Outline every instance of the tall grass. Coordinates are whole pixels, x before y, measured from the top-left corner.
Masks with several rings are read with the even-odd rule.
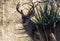
[[[49,11],[48,8],[48,4],[45,4],[44,10],[41,9],[43,8],[39,5],[38,4],[39,8],[37,6],[36,9],[37,13],[35,15],[35,19],[33,19],[33,23],[34,22],[37,24],[42,24],[43,26],[46,25],[53,24],[54,26],[54,23],[58,22],[60,18],[60,14],[59,16],[58,11],[59,8],[57,7],[56,9],[54,4],[50,4],[50,8],[51,7]],[[52,41],[55,40],[56,41],[56,38],[54,34],[51,36],[50,37],[50,38],[53,37]],[[47,34],[45,30],[44,28],[44,31],[46,36],[47,41],[49,41],[48,38],[48,36],[46,34]],[[40,29],[37,29],[38,33],[39,31],[38,30]],[[39,37],[40,39],[42,38],[40,37]],[[45,40],[40,40],[43,41]],[[54,27],[53,26],[53,28],[54,28]],[[51,33],[50,32],[50,34],[51,34]],[[40,34],[40,36],[41,36],[41,35]],[[54,39],[54,37],[55,37],[55,38]]]
[[[38,24],[48,24],[56,22],[59,20],[59,16],[57,12],[58,12],[58,8],[56,9],[55,10],[54,5],[50,5],[51,7],[51,8],[48,13],[48,5],[45,5],[44,11],[43,11],[41,6],[38,7],[40,7],[39,12],[37,7],[36,6],[37,14],[35,14],[35,20],[33,19],[34,22]]]

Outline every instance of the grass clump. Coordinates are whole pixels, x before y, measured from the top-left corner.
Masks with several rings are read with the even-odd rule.
[[[37,7],[36,6],[37,14],[35,14],[35,19],[33,19],[34,22],[38,24],[48,24],[56,22],[59,20],[59,16],[57,12],[58,12],[58,7],[56,10],[54,6],[55,5],[51,5],[50,4],[51,8],[52,9],[48,10],[48,5],[45,5],[44,10],[44,12],[41,7],[42,6],[38,6],[40,7],[39,11]]]

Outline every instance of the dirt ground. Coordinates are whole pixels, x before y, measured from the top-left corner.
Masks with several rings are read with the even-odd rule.
[[[21,1],[21,0],[0,0],[0,41],[31,41],[31,38],[28,36],[28,34],[25,32],[25,30],[23,29],[23,25],[21,24],[22,19],[21,19],[21,15],[16,11],[16,5],[17,5],[17,3],[20,1],[22,3],[26,2],[24,0]],[[56,36],[58,41],[60,41],[60,27],[58,27],[56,32],[57,33]],[[25,11],[26,14],[26,11]],[[24,1],[24,2],[23,2]],[[28,1],[27,1],[28,2]]]

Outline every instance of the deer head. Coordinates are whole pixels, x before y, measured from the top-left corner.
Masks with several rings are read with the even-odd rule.
[[[16,5],[16,9],[22,16],[23,23],[26,19],[29,19],[33,16],[34,12],[33,7],[34,9],[33,5],[31,5],[27,3],[25,3],[31,6],[31,8],[29,10],[27,15],[24,15],[23,10],[19,11],[20,4],[19,3],[21,2],[18,2],[17,7]]]

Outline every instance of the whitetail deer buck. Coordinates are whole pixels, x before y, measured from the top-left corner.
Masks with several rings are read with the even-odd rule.
[[[30,37],[31,36],[33,39],[34,33],[33,35],[34,31],[33,31],[35,28],[35,23],[30,20],[31,17],[34,16],[34,13],[32,8],[30,8],[30,9],[27,16],[24,15],[23,10],[19,11],[19,8],[20,4],[18,2],[16,9],[22,16],[22,23],[24,27],[24,28]]]
[[[31,22],[31,17],[33,17],[35,12],[34,11],[34,5],[32,4],[30,9],[27,15],[25,16],[23,12],[23,10],[19,11],[20,4],[18,3],[16,7],[16,9],[22,16],[22,20],[24,28],[28,34],[34,41],[41,41],[39,39],[39,34],[37,32],[36,25],[32,20]],[[43,28],[40,27],[40,29],[43,39],[42,41],[47,41],[45,35]],[[55,40],[53,41],[56,41],[55,36],[53,34],[54,30],[52,33],[48,33],[46,34],[51,34],[52,37],[50,38],[53,38],[53,36]],[[34,33],[37,38],[35,38],[35,40],[34,39]],[[49,32],[49,27],[48,30]],[[41,3],[40,1],[39,3]]]

